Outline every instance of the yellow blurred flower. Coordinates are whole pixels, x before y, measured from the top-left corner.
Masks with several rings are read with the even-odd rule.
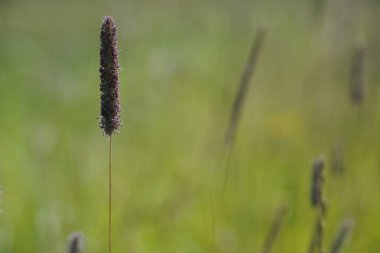
[[[270,136],[271,136],[275,139],[285,139],[293,137],[296,134],[298,134],[301,128],[301,125],[299,116],[292,112],[284,112],[273,116],[267,123],[267,128],[269,132]]]

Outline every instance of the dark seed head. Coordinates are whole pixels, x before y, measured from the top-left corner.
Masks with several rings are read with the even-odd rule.
[[[101,40],[100,49],[100,66],[99,70],[100,74],[101,107],[100,126],[104,133],[109,136],[119,129],[121,125],[119,94],[119,70],[118,55],[117,32],[113,17],[106,16],[101,27],[100,42]]]
[[[75,232],[71,234],[68,239],[68,253],[78,253],[83,252],[84,248],[84,238],[82,234],[78,232]]]
[[[324,210],[324,205],[322,191],[323,190],[324,178],[323,171],[325,163],[325,159],[322,157],[318,157],[314,162],[312,170],[311,194],[311,203],[313,207],[320,207]]]
[[[336,253],[340,252],[343,246],[348,239],[349,235],[353,228],[355,223],[353,219],[351,218],[346,218],[342,223],[338,232],[335,237],[335,239],[332,244],[330,252],[332,253]]]

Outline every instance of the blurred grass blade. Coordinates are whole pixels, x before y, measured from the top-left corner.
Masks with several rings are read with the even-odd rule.
[[[280,229],[283,223],[285,217],[287,213],[288,209],[286,206],[280,206],[276,212],[273,222],[269,231],[265,239],[262,250],[262,253],[270,253],[277,238]]]
[[[249,56],[248,61],[243,72],[239,86],[238,92],[236,96],[232,112],[230,117],[229,124],[226,134],[225,139],[225,149],[231,149],[233,145],[236,131],[240,116],[241,112],[245,99],[254,71],[258,58],[260,52],[264,42],[266,35],[266,30],[262,28],[257,31],[256,37],[252,46],[251,52]]]
[[[356,47],[353,58],[351,68],[350,74],[351,98],[353,103],[359,105],[363,103],[365,92],[364,76],[365,66],[365,56],[366,48],[361,45]]]
[[[339,253],[341,250],[344,244],[347,240],[352,229],[354,225],[354,220],[351,218],[346,218],[342,223],[338,232],[331,246],[330,253]]]

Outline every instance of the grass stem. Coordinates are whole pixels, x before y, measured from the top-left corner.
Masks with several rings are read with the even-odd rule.
[[[109,253],[113,252],[112,251],[112,135],[110,135],[109,138],[109,187],[108,206],[108,210],[109,236]]]
[[[288,208],[285,206],[280,206],[276,212],[273,222],[270,229],[267,234],[262,248],[262,253],[269,253],[271,252],[273,247],[276,240],[282,224],[283,224]]]

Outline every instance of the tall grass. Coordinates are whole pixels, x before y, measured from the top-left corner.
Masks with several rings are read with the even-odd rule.
[[[264,253],[268,253],[272,252],[273,247],[278,235],[285,218],[288,211],[288,207],[286,206],[280,206],[276,212],[271,226],[265,238],[265,239],[261,252]]]
[[[237,129],[240,119],[242,111],[244,106],[254,72],[258,59],[264,43],[267,31],[263,28],[260,28],[257,33],[254,41],[251,47],[250,53],[239,83],[238,90],[235,99],[230,117],[228,127],[225,136],[225,143],[224,147],[225,151],[224,175],[222,189],[224,190],[227,184],[228,179],[229,175],[229,166],[230,158],[233,147],[235,141],[235,137]]]
[[[249,252],[252,245],[261,246],[261,239],[267,224],[262,223],[267,210],[280,199],[290,200],[291,211],[285,232],[275,242],[281,252],[301,252],[308,240],[305,235],[310,218],[307,214],[304,159],[314,153],[313,141],[318,142],[318,148],[330,145],[330,131],[339,130],[343,135],[346,162],[345,177],[339,178],[339,190],[331,190],[330,203],[339,203],[330,209],[329,224],[334,224],[340,213],[351,212],[360,225],[351,247],[343,249],[347,252],[375,252],[379,245],[377,224],[379,220],[378,161],[379,122],[375,115],[363,124],[360,142],[350,133],[351,125],[337,116],[346,113],[341,105],[352,99],[344,74],[335,70],[347,68],[346,54],[341,50],[332,57],[326,54],[326,47],[331,41],[335,22],[339,22],[340,8],[330,10],[320,23],[310,24],[309,15],[312,1],[194,1],[116,1],[109,5],[103,1],[64,2],[32,1],[1,1],[2,30],[5,35],[0,41],[0,111],[2,115],[0,153],[0,180],[6,190],[2,207],[5,214],[0,216],[0,253],[26,252],[31,249],[40,252],[58,252],[61,240],[73,224],[78,225],[88,233],[93,253],[101,253],[107,240],[99,194],[105,175],[101,165],[105,154],[110,156],[110,168],[115,167],[112,187],[114,204],[113,213],[113,251],[143,252],[208,252],[204,247],[203,211],[199,196],[207,195],[203,174],[217,145],[213,146],[213,138],[220,140],[223,133],[218,123],[223,122],[225,107],[225,87],[232,82],[250,31],[263,21],[270,27],[270,40],[265,41],[265,58],[259,58],[260,69],[254,75],[255,94],[260,94],[254,102],[254,116],[246,115],[242,106],[239,120],[246,119],[244,126],[237,124],[232,143],[237,167],[241,168],[239,179],[229,193],[231,198],[224,209],[217,209],[218,215],[230,216],[228,231],[241,252]],[[98,113],[93,105],[97,103],[94,71],[97,67],[96,49],[97,23],[106,6],[123,27],[119,32],[122,45],[129,45],[135,49],[128,52],[127,79],[132,88],[127,101],[131,134],[109,138],[110,155],[101,148],[96,126],[91,124]],[[364,75],[369,74],[368,86],[364,85],[363,102],[378,96],[377,56],[379,12],[374,3],[365,0],[355,2],[357,16],[349,16],[351,34],[368,38],[365,57],[372,68],[365,64]],[[343,48],[351,43],[346,35],[339,43]],[[378,108],[378,100],[370,100],[374,113]],[[324,111],[337,114],[330,127],[331,115]],[[325,231],[326,237],[333,232],[329,225]],[[333,1],[334,7],[348,1]],[[246,103],[252,93],[246,92]],[[245,139],[237,140],[238,132]],[[324,28],[332,33],[321,33]],[[360,163],[360,170],[353,170]],[[128,163],[129,170],[122,169]]]
[[[101,107],[100,126],[105,135],[109,137],[109,170],[108,176],[109,180],[108,185],[109,185],[108,208],[108,219],[109,229],[108,233],[109,245],[109,253],[112,253],[112,135],[119,130],[121,125],[119,93],[119,71],[117,35],[116,26],[112,17],[106,16],[101,27],[101,33],[100,38],[101,42],[100,49],[100,69],[99,67],[101,81],[100,85],[101,97]]]

